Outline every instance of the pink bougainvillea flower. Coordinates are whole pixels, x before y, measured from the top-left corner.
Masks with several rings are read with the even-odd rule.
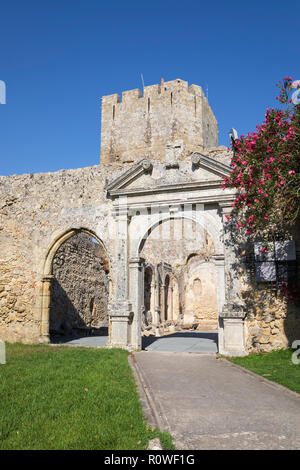
[[[295,80],[297,81],[294,81],[291,85],[292,88],[296,88],[300,87],[300,80]]]

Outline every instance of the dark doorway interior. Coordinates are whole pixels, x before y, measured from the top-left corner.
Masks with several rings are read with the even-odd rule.
[[[71,338],[99,335],[107,335],[108,323],[108,316],[107,311],[109,287],[108,276],[109,268],[108,262],[104,248],[91,235],[82,232],[73,236],[60,246],[53,260],[53,278],[51,290],[50,317],[50,336],[51,342],[63,342]]]

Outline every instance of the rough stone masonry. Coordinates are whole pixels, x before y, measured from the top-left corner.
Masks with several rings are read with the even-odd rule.
[[[246,354],[251,351],[265,351],[285,346],[300,338],[299,308],[249,276],[241,248],[226,225],[226,216],[231,210],[234,193],[230,190],[221,191],[220,182],[230,171],[231,153],[224,147],[218,147],[217,122],[201,87],[179,79],[138,90],[125,91],[121,98],[117,95],[103,96],[102,103],[101,154],[100,165],[51,173],[0,176],[0,338],[7,341],[50,342],[52,334],[71,334],[81,329],[86,330],[108,326],[110,345],[136,349],[141,348],[141,334],[163,334],[171,329],[195,328],[199,330],[214,329],[219,332],[219,351],[224,354]],[[299,233],[293,236],[299,258]]]

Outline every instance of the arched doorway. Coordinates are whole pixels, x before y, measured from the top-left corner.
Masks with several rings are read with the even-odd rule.
[[[103,335],[107,334],[109,324],[108,313],[109,285],[109,261],[103,244],[94,233],[84,229],[79,230],[71,230],[55,240],[48,252],[44,269],[46,275],[43,280],[42,303],[42,335],[44,340],[55,342],[63,342],[66,338],[77,337],[83,337],[91,335]]]
[[[214,226],[210,231],[209,226],[200,224],[198,220],[189,219],[186,224],[183,217],[167,217],[162,220],[154,222],[140,240],[139,249],[140,259],[145,259],[155,265],[162,274],[159,278],[159,292],[160,324],[157,329],[159,336],[166,335],[172,336],[180,332],[196,332],[195,337],[204,332],[203,338],[209,337],[209,342],[214,342],[214,349],[218,341],[219,321],[219,316],[223,303],[223,295],[222,283],[224,279],[224,265],[221,260],[223,256],[220,252],[221,243],[219,238],[216,238],[217,230]],[[165,238],[163,227],[165,223],[167,227]],[[164,266],[168,267],[166,272]]]

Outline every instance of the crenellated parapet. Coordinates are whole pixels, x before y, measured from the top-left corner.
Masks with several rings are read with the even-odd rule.
[[[166,156],[166,148],[174,145],[181,150],[176,152],[177,158],[184,160],[191,152],[200,151],[208,147],[216,147],[218,138],[217,122],[201,87],[195,84],[188,86],[188,82],[178,79],[144,87],[143,91],[136,89],[123,92],[121,97],[117,94],[102,97],[101,159],[101,163],[131,163],[136,160],[144,157],[164,160]]]

